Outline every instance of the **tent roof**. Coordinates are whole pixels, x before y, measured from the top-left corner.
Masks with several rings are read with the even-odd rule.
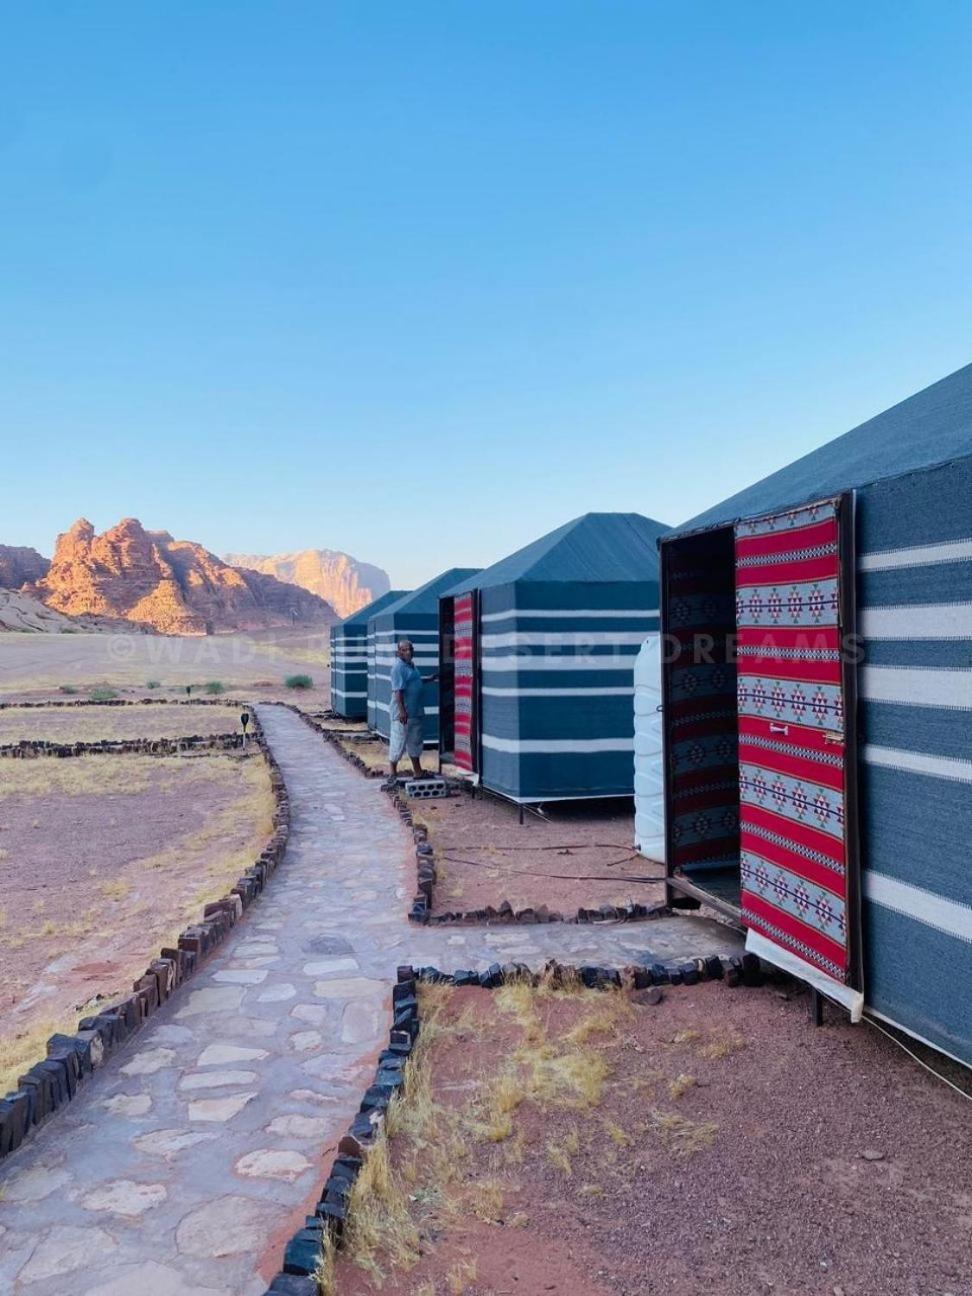
[[[364,624],[373,616],[386,607],[399,600],[411,592],[406,590],[390,590],[375,600],[344,618],[337,624],[341,626],[351,626],[359,623]]]
[[[395,602],[382,608],[380,614],[389,616],[407,612],[411,614],[432,613],[438,615],[438,602],[440,595],[446,592],[453,585],[476,575],[479,569],[457,568],[450,568],[417,589],[406,594]]]
[[[787,509],[827,496],[966,456],[972,455],[972,363],[677,527],[675,533],[722,525],[777,509]]]
[[[565,524],[447,591],[451,596],[472,590],[509,584],[520,580],[535,582],[607,582],[648,580],[657,577],[656,540],[669,529],[665,525],[636,513],[588,513]]]

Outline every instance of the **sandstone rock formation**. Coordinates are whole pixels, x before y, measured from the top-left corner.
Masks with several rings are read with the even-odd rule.
[[[166,531],[148,531],[135,519],[125,519],[99,536],[87,519],[81,519],[59,537],[49,572],[26,590],[37,595],[48,607],[71,616],[90,615],[119,618],[169,634],[199,634],[294,625],[325,625],[336,619],[333,607],[317,596],[259,573],[233,568],[196,543],[176,540]]]
[[[261,555],[225,554],[225,561],[235,567],[261,572],[309,591],[325,599],[341,617],[347,616],[390,590],[389,575],[380,568],[357,560],[345,553],[326,549],[309,549],[298,552],[268,556]]]
[[[24,584],[42,579],[46,575],[51,563],[33,548],[0,545],[0,588],[11,590],[19,590]]]

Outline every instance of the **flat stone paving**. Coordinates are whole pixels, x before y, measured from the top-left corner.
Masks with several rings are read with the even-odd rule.
[[[514,960],[539,966],[549,957],[614,964],[736,952],[740,945],[732,930],[700,918],[678,917],[631,925],[415,929],[404,918],[415,867],[412,838],[375,782],[367,781],[289,710],[264,706],[259,716],[291,792],[292,830],[286,855],[265,892],[203,970],[158,1012],[132,1045],[114,1056],[74,1101],[0,1167],[0,1291],[25,1296],[71,1291],[72,1296],[258,1296],[280,1264],[283,1242],[312,1208],[335,1147],[360,1101],[390,1023],[390,985],[398,963],[433,964],[450,969]]]

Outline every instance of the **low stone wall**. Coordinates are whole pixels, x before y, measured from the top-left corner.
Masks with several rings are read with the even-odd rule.
[[[66,744],[42,740],[26,740],[0,745],[0,758],[29,759],[44,757],[65,758],[87,755],[145,754],[163,756],[179,755],[191,751],[226,751],[243,749],[243,737],[241,733],[194,735],[172,738],[85,741]],[[247,739],[247,746],[263,746],[262,737],[252,730]]]
[[[194,973],[225,938],[249,906],[261,894],[283,856],[290,830],[290,805],[283,775],[260,734],[260,747],[269,766],[274,806],[272,834],[262,852],[225,896],[205,906],[200,920],[181,932],[174,948],[165,947],[133,984],[133,994],[81,1021],[76,1034],[54,1034],[47,1043],[47,1055],[19,1078],[18,1088],[0,1100],[0,1159],[15,1150],[34,1129],[71,1101],[77,1091],[109,1055],[127,1043],[148,1018]],[[253,726],[259,734],[259,720],[254,713]]]
[[[121,698],[107,699],[75,698],[74,697],[39,701],[0,701],[0,710],[13,709],[45,709],[53,707],[112,707],[158,705],[181,706],[220,706],[235,705],[237,700],[217,697],[197,698],[182,698],[148,697],[136,699]]]
[[[305,1224],[285,1245],[282,1268],[271,1282],[264,1296],[319,1296],[318,1277],[327,1249],[341,1249],[350,1218],[352,1186],[369,1152],[383,1134],[386,1111],[405,1083],[408,1060],[420,1030],[418,984],[422,982],[481,987],[487,991],[509,983],[564,985],[578,981],[593,990],[648,990],[652,987],[694,985],[704,980],[725,980],[729,986],[760,986],[765,978],[763,964],[752,954],[726,960],[716,957],[691,959],[679,964],[630,965],[620,970],[591,965],[571,966],[549,961],[541,972],[535,973],[522,963],[494,964],[481,974],[467,969],[447,974],[433,967],[400,966],[392,991],[393,1019],[387,1047],[380,1053],[375,1078],[365,1092],[359,1110],[340,1143],[313,1214],[305,1217]]]
[[[410,801],[392,788],[388,793],[402,820],[411,828],[416,848],[417,888],[408,916],[410,921],[425,925],[459,924],[472,925],[513,924],[622,922],[643,921],[667,915],[671,910],[663,903],[648,905],[633,903],[623,906],[603,905],[595,909],[580,907],[573,915],[551,910],[545,905],[528,906],[516,911],[508,901],[503,901],[498,907],[490,906],[464,911],[450,911],[435,915],[431,913],[437,876],[433,847],[424,828],[415,826]]]

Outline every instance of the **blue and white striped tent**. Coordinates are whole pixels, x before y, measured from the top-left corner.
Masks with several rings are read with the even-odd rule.
[[[368,723],[370,728],[384,738],[390,736],[390,671],[395,658],[397,642],[404,638],[411,639],[415,649],[414,663],[423,675],[437,673],[439,661],[439,595],[457,582],[474,574],[477,569],[451,568],[417,589],[386,606],[368,620]],[[426,683],[424,691],[426,745],[438,745],[438,683]]]
[[[639,514],[589,513],[564,525],[452,589],[443,600],[442,626],[454,621],[454,653],[444,655],[442,756],[472,772],[486,788],[519,803],[633,795],[633,666],[640,647],[658,628],[658,539],[666,527]],[[449,687],[450,655],[454,684]]]
[[[847,519],[846,544],[839,545],[839,576],[847,598],[845,626],[861,637],[844,650],[846,771],[853,794],[845,824],[849,940],[858,944],[857,972],[832,998],[857,993],[862,1011],[886,1020],[965,1063],[972,1064],[972,571],[972,364],[675,529],[662,543],[662,631],[678,621],[669,579],[676,580],[681,555],[709,546],[709,577],[722,562],[731,593],[734,534],[739,567],[739,536],[766,535],[766,518],[801,520],[813,501],[832,500]],[[708,876],[680,811],[677,772],[669,781],[669,880],[672,891],[698,899],[707,892],[728,893],[718,867]],[[780,740],[763,745],[785,751],[800,727],[782,713],[772,728]],[[780,926],[792,938],[803,916],[791,906]],[[760,954],[788,967],[790,954],[774,958],[765,941],[755,941]],[[748,789],[740,783],[735,794],[740,815],[746,816]],[[733,748],[719,778],[743,767]],[[735,854],[738,897],[741,852],[737,819]],[[677,734],[669,734],[668,759],[678,758]],[[736,729],[743,744],[741,690]],[[709,857],[715,865],[726,836]]]
[[[331,664],[330,687],[331,709],[334,713],[347,719],[360,720],[367,717],[367,629],[369,619],[381,610],[405,596],[408,591],[393,589],[331,627],[330,637],[331,649]]]

